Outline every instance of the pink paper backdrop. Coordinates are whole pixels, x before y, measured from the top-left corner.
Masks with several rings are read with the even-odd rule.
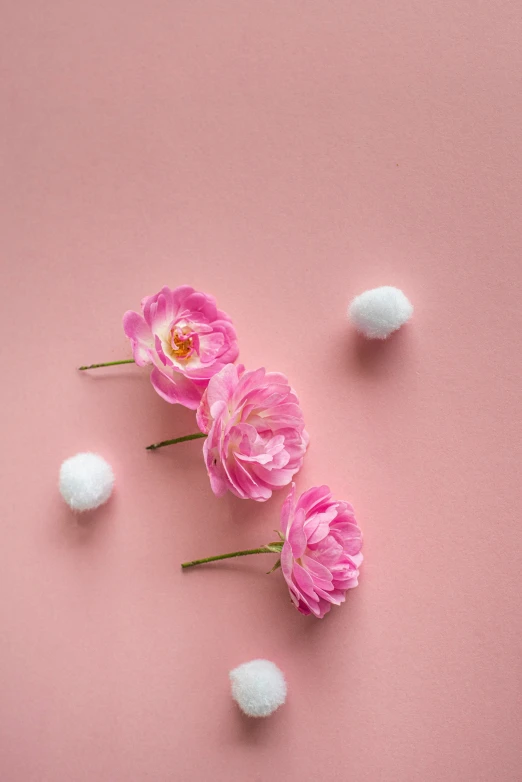
[[[1,67],[2,469],[0,479],[0,773],[1,782],[226,782],[234,781],[513,782],[521,780],[521,379],[521,124],[522,16],[518,1],[312,0],[4,0],[1,5]],[[180,560],[265,542],[277,524],[284,492],[265,505],[212,498],[197,442],[153,454],[143,451],[148,442],[194,431],[193,414],[167,406],[155,395],[144,372],[132,367],[79,375],[75,365],[129,356],[121,328],[122,312],[163,285],[187,282],[213,293],[237,323],[244,363],[285,371],[301,395],[312,443],[298,487],[324,482],[355,505],[366,537],[362,586],[322,623],[292,610],[280,575],[264,576],[267,562],[250,560],[181,574]],[[112,501],[83,526],[77,526],[56,491],[60,460],[85,448],[99,451],[115,465],[118,487]],[[344,314],[352,295],[381,283],[403,287],[416,306],[415,321],[387,344],[365,344],[353,336]],[[228,695],[228,669],[258,655],[275,660],[288,675],[288,704],[270,720],[250,723],[241,717]]]

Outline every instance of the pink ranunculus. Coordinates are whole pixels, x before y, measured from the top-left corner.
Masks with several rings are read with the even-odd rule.
[[[133,311],[126,312],[123,319],[124,332],[131,341],[135,362],[140,366],[152,363],[151,382],[157,393],[170,403],[177,403],[196,410],[210,378],[228,364],[235,361],[238,355],[238,347],[236,333],[229,316],[217,308],[214,298],[189,286],[184,285],[172,290],[166,286],[156,295],[144,298],[141,303],[142,315]]]
[[[359,566],[363,558],[361,553],[362,535],[355,518],[352,506],[345,502],[333,500],[329,488],[325,486],[315,487],[302,494],[295,503],[295,484],[282,507],[281,524],[285,539],[281,554],[281,567],[293,602],[301,613],[323,618],[333,605],[344,603],[346,590],[358,586]]]
[[[197,412],[198,426],[208,435],[204,445],[204,455],[212,489],[217,496],[222,496],[228,490],[240,498],[264,501],[270,498],[272,491],[288,484],[301,466],[309,440],[304,424],[303,416],[297,397],[283,374],[268,372],[263,368],[253,371],[245,371],[245,367],[229,364],[210,380]]]

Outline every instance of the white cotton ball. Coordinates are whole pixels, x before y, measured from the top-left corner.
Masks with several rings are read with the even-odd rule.
[[[230,672],[232,696],[246,716],[257,717],[265,717],[270,715],[286,701],[287,687],[283,673],[274,663],[264,659],[256,659],[241,665]]]
[[[369,339],[385,339],[409,320],[413,312],[413,306],[401,290],[389,285],[369,290],[354,298],[349,307],[348,314],[351,321],[357,330]]]
[[[98,507],[107,501],[111,495],[114,484],[114,476],[112,468],[105,459],[95,453],[80,453],[63,461],[60,469],[59,482],[60,493],[67,504],[75,511],[84,511],[93,509]]]

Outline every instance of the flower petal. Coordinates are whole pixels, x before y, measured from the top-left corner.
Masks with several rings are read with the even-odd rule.
[[[151,362],[150,350],[154,345],[152,333],[149,327],[142,316],[138,313],[133,311],[128,311],[124,314],[123,321],[123,327],[125,335],[130,339],[133,352],[133,356],[135,361],[138,366],[143,366]]]
[[[213,458],[220,463],[231,492],[239,496],[260,501],[268,499],[274,490],[289,483],[302,464],[307,442],[305,434],[302,413],[286,379],[281,375],[270,374],[271,381],[267,387],[265,370],[246,371],[242,365],[227,364],[210,379],[197,413],[198,424],[203,431],[214,433]],[[306,542],[305,536],[298,532],[301,538]]]
[[[238,349],[236,332],[229,316],[217,308],[214,297],[194,290],[191,286],[184,285],[172,290],[165,285],[157,294],[142,299],[142,316],[137,313],[129,312],[124,315],[124,331],[131,341],[134,358],[137,364],[153,363],[168,379],[164,381],[155,374],[153,384],[163,398],[183,404],[182,399],[188,399],[193,410],[195,403],[194,385],[203,392],[212,377],[237,358]],[[192,383],[183,384],[176,379],[174,372],[189,379]],[[180,391],[174,392],[169,386],[169,380],[180,386]],[[182,345],[187,349],[179,350],[177,345]],[[162,366],[168,369],[164,372]]]
[[[151,373],[151,383],[158,394],[164,399],[171,404],[178,403],[190,409],[197,409],[203,391],[190,380],[179,373],[175,373],[175,377],[165,375],[155,366]]]
[[[299,507],[302,507],[308,515],[310,515],[322,506],[328,504],[331,499],[331,492],[328,486],[322,485],[323,486],[314,487],[303,493],[299,499]]]
[[[327,536],[330,532],[330,524],[336,519],[337,513],[335,506],[334,505],[320,513],[315,513],[308,518],[305,524],[305,529],[309,545],[314,545]]]
[[[213,333],[199,338],[198,354],[201,362],[207,364],[215,360],[222,351],[225,341],[225,339],[222,333]]]
[[[210,381],[206,393],[208,405],[210,409],[214,403],[219,401],[223,401],[227,402],[231,397],[234,392],[235,387],[237,383],[238,373],[238,367],[232,364],[228,364],[218,374],[213,376]]]
[[[295,559],[299,558],[305,553],[307,542],[305,532],[303,527],[304,515],[302,511],[296,509],[292,522],[287,531],[287,538],[292,550],[293,555]]]
[[[296,489],[295,483],[292,483],[291,489],[283,504],[281,511],[281,529],[286,538],[286,536],[288,527],[292,517],[295,499]]]

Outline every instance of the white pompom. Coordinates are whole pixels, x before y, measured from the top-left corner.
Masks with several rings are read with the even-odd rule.
[[[385,339],[409,320],[413,312],[413,306],[401,290],[389,285],[369,290],[354,298],[349,307],[348,314],[351,321],[357,330],[369,339]]]
[[[256,659],[241,665],[230,672],[232,696],[246,715],[253,717],[265,717],[270,715],[286,701],[287,687],[283,673],[274,663],[264,659]]]
[[[111,466],[99,455],[92,453],[79,453],[63,462],[60,469],[59,484],[60,493],[67,504],[75,511],[84,511],[93,509],[98,507],[107,501],[111,495],[114,484],[114,475]]]

